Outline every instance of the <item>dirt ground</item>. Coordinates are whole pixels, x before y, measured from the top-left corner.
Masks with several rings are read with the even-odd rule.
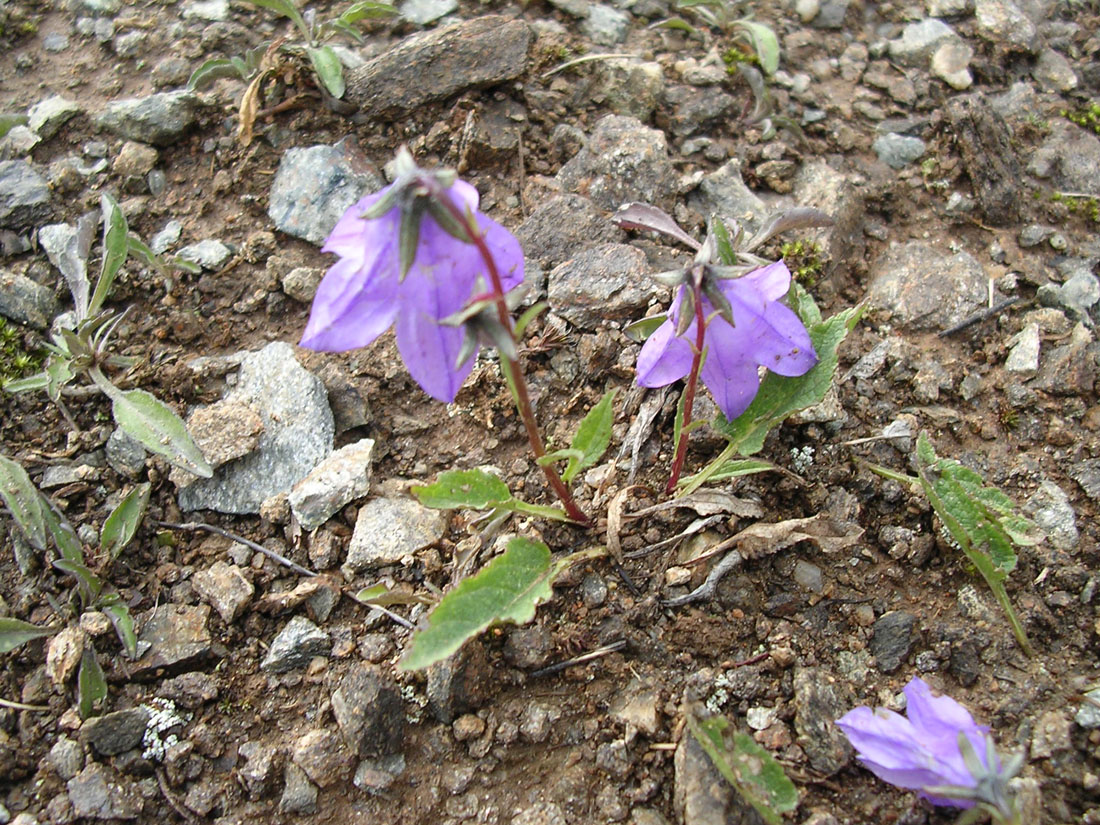
[[[345,596],[320,623],[333,642],[332,654],[279,676],[262,672],[259,663],[291,614],[274,604],[300,582],[290,571],[258,553],[242,557],[256,596],[242,616],[229,624],[210,612],[211,647],[199,700],[179,699],[190,718],[174,730],[184,747],[162,762],[133,751],[103,758],[81,740],[72,684],[55,689],[44,675],[45,639],[4,655],[0,698],[48,707],[42,712],[0,706],[0,804],[43,823],[78,821],[49,752],[67,734],[135,795],[137,821],[377,823],[683,822],[673,761],[686,702],[700,702],[747,730],[778,759],[800,791],[799,823],[949,823],[955,816],[892,788],[813,737],[820,684],[844,707],[890,704],[911,676],[922,675],[989,725],[1003,750],[1030,749],[1020,789],[1034,823],[1100,822],[1100,734],[1073,721],[1098,672],[1096,503],[1070,472],[1100,454],[1096,391],[1027,390],[1004,366],[1007,349],[1064,249],[1020,246],[1020,231],[1030,223],[1052,227],[1081,259],[1096,255],[1097,225],[1086,209],[1071,211],[1038,181],[1023,184],[1016,218],[992,225],[979,214],[948,211],[948,193],[972,186],[943,105],[958,93],[927,73],[894,65],[874,47],[926,13],[920,6],[852,2],[839,29],[814,29],[789,8],[761,2],[755,14],[779,31],[785,77],[808,76],[809,92],[772,84],[777,112],[823,111],[824,118],[770,138],[735,114],[705,127],[715,151],[684,153],[684,139],[669,139],[675,169],[684,181],[740,157],[746,183],[771,203],[788,190],[772,162],[824,159],[860,185],[861,209],[847,257],[827,260],[807,283],[827,316],[864,299],[875,262],[890,243],[917,240],[973,254],[994,281],[1018,272],[1017,305],[948,337],[898,324],[872,310],[842,345],[836,397],[843,415],[789,422],[771,435],[761,455],[798,475],[758,475],[720,487],[753,505],[754,515],[724,515],[696,536],[649,551],[705,514],[678,508],[624,521],[622,539],[632,591],[605,560],[571,570],[529,628],[494,628],[457,661],[453,712],[439,714],[426,676],[395,671],[409,633]],[[329,265],[317,247],[275,231],[267,214],[268,192],[283,151],[354,137],[380,169],[404,141],[425,165],[459,163],[467,114],[507,100],[523,113],[522,153],[464,160],[488,214],[513,230],[553,188],[548,182],[572,153],[562,124],[587,132],[609,108],[593,94],[599,60],[546,77],[566,59],[609,51],[636,54],[678,77],[677,63],[732,44],[715,30],[702,41],[646,25],[663,17],[660,1],[635,11],[626,41],[609,48],[587,40],[576,18],[546,3],[493,2],[460,5],[463,20],[491,12],[541,24],[522,80],[431,105],[397,121],[368,120],[327,106],[302,65],[287,64],[256,120],[256,139],[245,149],[234,137],[240,81],[218,80],[186,137],[157,151],[163,194],[111,170],[55,198],[55,219],[72,221],[98,204],[100,188],[116,192],[136,233],[147,240],[173,218],[183,222],[183,242],[217,237],[237,253],[220,270],[166,280],[130,263],[111,300],[135,308],[118,332],[118,348],[143,360],[129,381],[186,412],[218,398],[223,384],[192,372],[191,360],[299,340],[309,309],[271,282],[265,262],[274,254],[302,267]],[[18,113],[53,93],[79,100],[90,112],[111,100],[153,93],[153,67],[174,56],[193,69],[206,57],[238,54],[288,30],[274,15],[235,1],[224,23],[182,17],[177,3],[127,3],[114,17],[116,39],[104,45],[73,31],[79,2],[11,0],[0,7],[0,111]],[[297,352],[307,370],[336,366],[369,402],[370,420],[337,440],[376,439],[374,485],[428,480],[443,469],[492,464],[529,500],[551,504],[495,365],[484,359],[452,407],[433,403],[407,377],[389,334],[367,351],[336,355]],[[1008,589],[1038,653],[1024,656],[981,581],[940,536],[925,500],[869,472],[858,458],[906,471],[909,454],[892,441],[849,442],[878,435],[902,414],[931,435],[939,453],[971,465],[1022,505],[1049,479],[1069,496],[1080,537],[1068,550],[1045,544],[1023,552]],[[580,331],[542,319],[524,359],[547,431],[560,444],[607,388],[619,387],[621,402],[610,455],[616,454],[641,405],[619,323]],[[90,461],[96,473],[50,492],[75,526],[98,527],[128,480],[104,464],[102,449],[112,428],[106,399],[94,396],[68,402],[82,430],[73,434],[55,407],[37,394],[3,398],[0,448],[38,478],[48,467]],[[286,811],[283,769],[310,730],[336,731],[331,695],[350,669],[366,659],[397,680],[404,708],[403,770],[364,772],[335,739],[313,813]],[[157,528],[155,521],[184,522],[165,462],[149,457],[143,477],[155,488],[147,522],[108,577],[137,615],[157,605],[203,605],[189,580],[234,551],[228,538]],[[861,539],[833,553],[806,541],[744,564],[723,580],[713,598],[677,608],[662,603],[700,584],[715,559],[693,560],[747,524],[819,515],[861,527]],[[1044,142],[1054,121],[1098,96],[1094,4],[1052,4],[1049,19],[1072,22],[1070,61],[1083,80],[1077,91],[1040,96],[1041,108],[1012,120],[1014,148],[1026,159]],[[344,581],[335,562],[322,573],[335,592],[349,594],[384,577],[422,594],[451,584],[454,564],[476,528],[457,512],[444,539],[411,559]],[[59,622],[69,584],[46,566],[24,577],[13,562],[9,520],[0,518],[0,613],[43,624]],[[1036,57],[981,39],[965,15],[953,24],[975,50],[973,91],[999,95],[1030,72]],[[112,634],[97,640],[110,685],[109,711],[185,691],[162,675],[135,680]],[[671,457],[675,385],[644,448],[628,513],[657,502]],[[921,118],[925,157],[898,172],[876,158],[871,106],[890,119]],[[193,514],[310,565],[309,536],[264,518]],[[122,143],[80,114],[30,153],[41,168],[97,139],[114,159]],[[605,543],[610,490],[580,484],[581,502],[603,516],[593,530],[534,524],[555,552]],[[887,673],[870,652],[881,618],[899,611],[915,618],[899,664]],[[883,84],[840,74],[841,57],[853,43],[869,46]],[[42,252],[4,256],[0,265],[64,290]],[[374,55],[415,29],[407,23],[368,25],[366,51]],[[341,548],[351,536],[358,507],[350,504],[321,529]],[[887,338],[897,342],[880,371],[858,378],[852,366]],[[721,443],[701,433],[688,459],[698,469]],[[724,87],[746,113],[753,105],[748,87],[731,75]],[[545,668],[620,641],[616,651],[556,671]],[[649,124],[672,130],[677,113],[660,103]],[[676,216],[694,232],[703,220],[680,200]],[[134,52],[118,56],[118,34],[140,32]],[[1043,343],[1055,348],[1071,336],[1069,323]],[[44,48],[51,33],[71,40],[61,52]],[[22,328],[26,350],[36,352],[42,336]],[[980,393],[966,391],[967,375],[982,378]],[[626,486],[625,462],[610,484]],[[913,89],[888,91],[902,77]]]

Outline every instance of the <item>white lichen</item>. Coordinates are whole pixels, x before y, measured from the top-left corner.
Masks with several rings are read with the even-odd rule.
[[[192,719],[191,713],[180,713],[173,701],[155,696],[149,703],[142,705],[150,715],[143,737],[143,758],[161,763],[170,749],[179,742],[177,734],[170,731],[174,728],[181,728]]]
[[[793,469],[798,473],[802,473],[809,469],[814,463],[814,456],[815,450],[813,446],[807,445],[799,448],[792,448],[790,453]]]

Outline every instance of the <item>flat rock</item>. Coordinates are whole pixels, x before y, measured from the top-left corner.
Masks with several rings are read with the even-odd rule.
[[[1079,395],[1092,392],[1096,380],[1098,345],[1094,343],[1092,334],[1083,323],[1078,323],[1072,330],[1068,341],[1060,346],[1049,348],[1041,360],[1039,373],[1028,386],[1059,396]]]
[[[217,270],[228,261],[232,254],[231,249],[222,241],[215,239],[205,239],[196,243],[185,246],[178,250],[177,255],[184,260],[197,264],[205,270]]]
[[[85,764],[85,759],[83,750],[77,742],[67,736],[61,735],[51,748],[46,758],[49,764],[63,781],[68,781],[77,775],[83,768]]]
[[[266,656],[261,664],[261,669],[268,672],[281,673],[307,665],[314,656],[327,656],[330,651],[331,643],[329,636],[312,622],[301,616],[294,616],[273,640]]]
[[[631,15],[612,6],[599,3],[591,3],[588,8],[584,19],[581,24],[581,30],[584,35],[596,43],[603,46],[614,46],[625,41],[629,30]]]
[[[137,616],[137,622],[139,629],[139,649],[144,643],[150,647],[132,666],[132,673],[135,679],[159,678],[166,675],[170,676],[198,668],[212,656],[211,638],[207,625],[210,609],[207,605],[192,606],[173,604],[158,607]]]
[[[400,6],[401,15],[403,19],[416,26],[424,26],[450,14],[458,9],[458,0],[406,0]]]
[[[468,90],[487,87],[520,77],[527,69],[527,53],[533,36],[526,23],[494,15],[487,15],[409,37],[393,48],[356,69],[347,72],[346,100],[369,116],[394,119],[436,101],[444,100]]]
[[[53,319],[59,311],[58,303],[52,290],[22,275],[5,270],[0,270],[0,315],[17,322],[41,330],[48,329]]]
[[[247,404],[225,400],[207,406],[198,408],[189,415],[186,423],[190,435],[212,468],[217,468],[230,461],[247,455],[258,447],[264,428],[264,420],[258,412]],[[169,478],[180,487],[185,487],[200,478],[184,470],[174,468]]]
[[[279,803],[278,808],[281,813],[295,814],[312,814],[317,812],[317,806],[318,788],[312,783],[303,769],[293,762],[287,762],[284,771],[284,788]]]
[[[92,745],[99,754],[106,756],[113,756],[140,746],[150,718],[149,712],[143,706],[129,709],[112,712],[85,720],[80,730],[80,738]]]
[[[855,705],[851,687],[824,668],[797,668],[794,678],[794,690],[795,728],[798,734],[798,744],[803,748],[813,769],[827,776],[835,774],[851,761],[853,751],[846,737],[833,723]]]
[[[676,186],[677,177],[668,155],[667,141],[663,132],[646,126],[635,118],[609,114],[597,122],[585,146],[560,169],[556,177],[565,190],[586,196],[602,209],[612,211],[628,201],[639,201],[670,209]]]
[[[301,737],[294,746],[291,756],[292,762],[302,768],[313,783],[323,788],[337,782],[346,781],[349,770],[349,756],[339,735],[332,730],[316,729],[308,732]]]
[[[961,39],[951,26],[941,20],[930,18],[917,22],[907,23],[900,38],[890,41],[888,47],[890,56],[904,65],[921,68],[926,67],[930,58],[941,45],[948,41]]]
[[[567,194],[553,197],[539,204],[515,232],[528,259],[535,259],[545,267],[553,267],[567,260],[586,248],[595,244],[624,241],[627,235],[612,223],[607,215],[586,198],[576,194]]]
[[[240,567],[219,560],[208,569],[196,572],[192,577],[192,585],[197,593],[216,610],[227,625],[232,623],[239,617],[254,595],[254,585],[244,576]]]
[[[658,111],[658,124],[677,137],[684,137],[704,131],[718,121],[728,117],[736,102],[733,96],[727,93],[717,86],[702,86],[674,85],[665,89],[664,100],[667,108],[672,110],[665,118],[662,111]]]
[[[142,799],[133,784],[102,764],[93,762],[67,783],[66,787],[74,815],[78,818],[109,820],[136,820],[142,812]]]
[[[641,315],[658,290],[657,284],[649,277],[649,269],[644,252],[634,247],[622,244],[602,244],[583,251],[551,270],[548,280],[548,299],[553,311],[580,328],[593,329],[603,320],[628,319]]]
[[[644,122],[651,117],[662,99],[666,83],[661,64],[656,62],[639,62],[633,59],[607,59],[599,62],[596,72],[597,81],[593,93],[593,98],[600,99],[615,114],[634,117]]]
[[[381,497],[370,501],[360,508],[343,570],[353,575],[373,565],[396,563],[406,556],[439,540],[446,530],[447,519],[444,512],[424,507],[414,500]]]
[[[696,190],[689,195],[688,204],[707,219],[717,215],[728,223],[732,220],[737,222],[751,232],[757,228],[768,214],[768,210],[762,200],[746,186],[742,178],[740,160],[732,159],[718,169],[704,176]]]
[[[1006,51],[1022,51],[1033,53],[1039,40],[1036,26],[1020,8],[1007,0],[975,0],[974,12],[977,32],[980,36]]]
[[[343,678],[331,698],[332,710],[344,739],[352,753],[358,758],[394,754],[403,749],[405,714],[398,686],[373,665],[355,664]]]
[[[1100,138],[1074,124],[1054,119],[1051,123],[1051,131],[1041,147],[1034,153],[1027,167],[1028,172],[1048,181],[1059,190],[1100,196]]]
[[[53,137],[65,123],[83,111],[83,107],[78,103],[69,100],[59,95],[53,95],[44,99],[30,108],[28,112],[28,127],[45,140]]]
[[[378,171],[360,151],[354,139],[349,137],[332,146],[321,145],[288,149],[283,155],[269,194],[268,215],[280,231],[319,245],[324,241],[345,211],[361,198],[382,188],[384,182]]]
[[[919,138],[893,133],[887,133],[876,138],[872,146],[881,161],[895,169],[901,169],[920,158],[926,150],[925,142]]]
[[[345,446],[334,452],[292,488],[288,495],[289,504],[295,516],[306,531],[315,529],[348,503],[366,496],[370,492],[371,476],[371,463],[375,442],[368,438]]]
[[[224,401],[242,404],[258,412],[263,422],[264,431],[255,450],[216,469],[213,478],[198,480],[181,490],[179,496],[180,508],[186,510],[209,509],[227,513],[257,513],[264,500],[278,493],[287,492],[331,452],[334,434],[334,424],[323,383],[299,365],[290,344],[274,342],[256,352],[247,353],[242,358],[237,386]]]
[[[1005,362],[1005,370],[1009,372],[1032,375],[1038,370],[1041,344],[1039,325],[1035,323],[1030,323],[1010,340],[1009,344],[1011,348]]]
[[[987,295],[988,281],[980,264],[965,251],[948,256],[921,242],[913,241],[903,244],[893,244],[871,268],[871,282],[866,296],[871,306],[890,312],[894,321],[918,330],[946,328],[962,320],[982,307]]]
[[[50,192],[46,181],[31,164],[23,160],[0,161],[0,229],[24,229],[42,222],[48,219],[52,211],[50,203]]]
[[[904,611],[891,611],[884,614],[875,622],[869,647],[876,660],[878,668],[882,673],[893,673],[902,665],[910,653],[913,643],[913,631],[917,621],[914,615]]]
[[[1012,223],[1018,219],[1022,168],[1016,153],[1012,134],[1004,119],[981,92],[949,99],[946,110],[961,155],[975,194],[986,220],[997,225]]]
[[[1027,501],[1024,506],[1024,512],[1043,530],[1050,545],[1060,550],[1073,551],[1079,543],[1079,533],[1076,523],[1076,515],[1066,493],[1057,484],[1045,478],[1040,484],[1039,488]]]
[[[178,141],[195,122],[196,96],[187,92],[173,91],[111,102],[95,117],[95,125],[120,137],[158,146],[168,146]]]
[[[1069,474],[1081,487],[1089,498],[1096,502],[1100,502],[1100,459],[1085,459],[1071,466]]]

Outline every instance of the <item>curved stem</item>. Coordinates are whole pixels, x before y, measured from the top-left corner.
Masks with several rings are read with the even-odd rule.
[[[458,208],[445,192],[437,195],[441,204],[462,224],[484,262],[489,276],[493,299],[501,325],[506,329],[516,344],[511,314],[506,302],[501,277],[494,258],[479,228],[466,212]],[[546,455],[546,449],[539,432],[524,375],[517,359],[510,358],[500,351],[502,368],[536,460]],[[561,502],[569,518],[573,521],[583,525],[591,524],[591,520],[576,503],[570,490],[552,465],[546,464],[541,467],[549,484]]]
[[[702,292],[698,285],[693,285],[693,292],[696,329],[696,340],[693,349],[693,359],[684,392],[683,405],[683,414],[679,432],[679,439],[669,479],[665,489],[666,496],[675,491],[685,462],[689,436],[692,412],[701,368],[705,337],[705,327],[703,311]]]

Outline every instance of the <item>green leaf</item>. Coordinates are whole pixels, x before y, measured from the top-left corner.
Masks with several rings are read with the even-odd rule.
[[[146,391],[138,389],[123,391],[101,387],[112,400],[114,419],[126,433],[139,441],[150,451],[163,456],[171,463],[201,477],[208,478],[213,475],[213,471],[192,439],[183,421],[168,406]]]
[[[340,99],[345,93],[345,83],[343,75],[343,67],[334,50],[329,45],[318,47],[307,47],[307,52],[314,70],[328,92],[334,97]]]
[[[117,594],[112,593],[105,596],[99,600],[98,606],[100,610],[106,614],[114,626],[116,633],[126,652],[128,657],[132,660],[137,658],[137,637],[132,616],[128,607]]]
[[[721,264],[727,266],[734,266],[737,262],[737,257],[731,241],[728,229],[723,221],[719,217],[715,216],[711,225],[715,240],[717,249],[718,259]]]
[[[736,459],[728,461],[721,465],[715,473],[710,477],[709,481],[719,481],[744,476],[777,470],[777,466],[765,460],[747,459]]]
[[[580,459],[570,458],[562,477],[566,483],[570,483],[580,471],[593,465],[602,457],[610,442],[614,417],[613,403],[617,390],[613,389],[605,393],[601,399],[586,415],[579,425],[571,443],[571,450],[580,452]]]
[[[49,376],[43,371],[21,379],[17,379],[8,381],[3,384],[4,391],[13,394],[38,390],[47,388],[50,382]]]
[[[516,340],[521,342],[527,327],[531,321],[549,307],[548,301],[540,301],[525,310],[516,321],[513,333]]]
[[[198,91],[210,86],[216,79],[228,77],[238,77],[242,79],[247,79],[247,75],[243,61],[238,58],[233,59],[227,58],[214,58],[206,61],[197,68],[190,76],[187,85],[188,91]]]
[[[52,501],[42,496],[44,519],[47,529],[50,533],[62,556],[67,561],[82,565],[84,561],[83,546],[71,525]]]
[[[832,385],[838,363],[837,349],[862,314],[862,307],[851,307],[808,329],[810,337],[819,359],[818,363],[805,374],[797,377],[785,377],[769,372],[761,383],[759,391],[747,410],[731,423],[719,414],[714,426],[728,438],[738,454],[748,457],[761,450],[768,432],[791,415],[821,402]]]
[[[50,628],[44,628],[14,618],[0,617],[0,654],[6,653],[29,641],[50,635],[56,631]]]
[[[798,794],[797,789],[771,754],[744,733],[725,734],[730,723],[720,717],[700,721],[690,714],[686,718],[692,734],[721,774],[757,812],[768,825],[780,825],[783,814],[798,808]]]
[[[24,469],[20,464],[0,454],[0,494],[19,529],[32,547],[39,552],[45,552],[47,531],[44,500]]]
[[[779,62],[780,49],[777,37],[773,30],[766,25],[757,22],[746,20],[738,20],[734,25],[744,30],[747,34],[761,66],[768,75],[774,74],[778,68]]]
[[[151,486],[148,482],[138,485],[128,493],[106,519],[101,530],[100,539],[100,547],[113,561],[134,537],[150,501]]]
[[[697,29],[682,18],[674,17],[659,22],[652,25],[651,28],[666,28],[684,31],[691,36],[696,37],[700,35]]]
[[[435,483],[428,485],[411,487],[411,491],[424,506],[435,509],[455,509],[459,508],[480,509],[494,508],[512,499],[512,495],[505,482],[481,469],[447,471],[440,474]]]
[[[104,673],[98,662],[94,647],[90,640],[85,643],[83,655],[78,675],[79,712],[82,719],[87,719],[96,713],[99,705],[106,697],[108,693],[108,689]]]
[[[129,252],[128,236],[129,232],[126,220],[117,202],[108,193],[102,193],[101,198],[101,206],[104,228],[101,270],[88,309],[89,316],[96,315],[108,296],[119,271]]]
[[[77,580],[77,584],[81,599],[82,606],[86,609],[92,605],[98,598],[103,586],[102,580],[89,568],[85,564],[67,559],[58,559],[53,562],[54,567],[67,573]]]
[[[361,0],[354,3],[339,16],[338,20],[346,24],[350,25],[365,19],[377,19],[397,16],[401,13],[392,5],[368,0]]]
[[[556,562],[552,561],[550,550],[544,543],[517,536],[509,542],[505,552],[491,561],[474,576],[462,581],[440,601],[428,618],[428,626],[414,634],[410,648],[400,664],[402,670],[418,670],[445,659],[459,649],[463,643],[493,625],[508,622],[523,624],[532,620],[538,604],[552,597],[552,582],[571,564],[583,558],[591,558],[606,552],[603,548],[576,553]]]
[[[250,0],[254,5],[271,10],[291,20],[304,36],[308,38],[309,34],[308,28],[302,16],[295,5],[287,0]]]
[[[130,233],[127,238],[128,248],[128,254],[133,257],[143,261],[152,269],[158,272],[163,272],[165,266],[157,254],[134,233]]]
[[[667,315],[661,314],[659,315],[647,317],[634,322],[626,326],[623,331],[629,339],[638,343],[642,343],[660,327],[667,319]]]
[[[788,294],[788,302],[793,310],[808,329],[820,324],[822,320],[821,312],[810,293],[800,284],[792,279],[790,290]]]
[[[0,140],[4,137],[16,126],[26,125],[29,120],[28,116],[15,114],[0,114]]]

